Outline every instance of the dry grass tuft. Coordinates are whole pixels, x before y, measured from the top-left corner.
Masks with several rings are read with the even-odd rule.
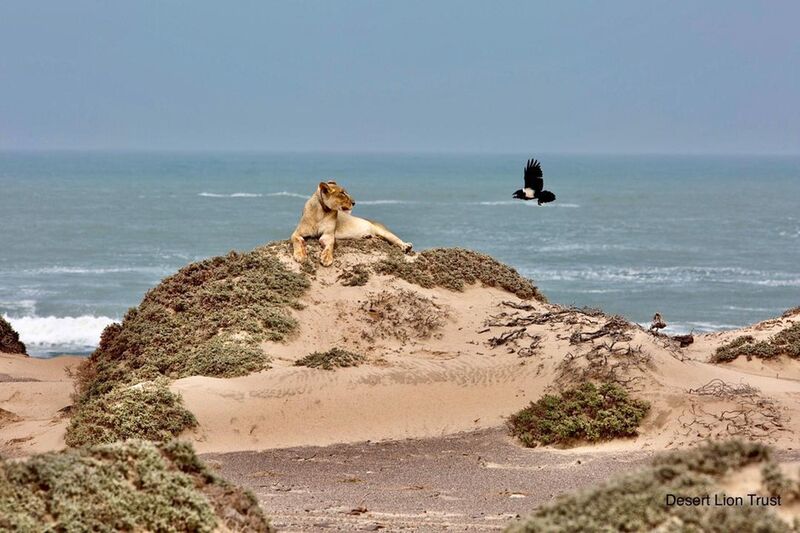
[[[311,368],[320,368],[326,370],[333,370],[336,368],[340,368],[358,366],[366,360],[364,356],[336,347],[324,352],[314,352],[296,361],[294,366],[305,366]]]
[[[361,310],[367,315],[367,319],[373,327],[369,337],[393,337],[403,341],[407,341],[412,338],[419,339],[429,338],[444,325],[448,312],[445,308],[437,304],[430,299],[411,291],[401,289],[393,292],[383,291],[369,294],[367,300],[362,303]]]
[[[338,278],[342,285],[347,286],[364,286],[368,282],[370,273],[369,269],[366,265],[357,264],[352,267],[343,271]]]
[[[782,318],[788,318],[798,314],[800,314],[800,306],[796,306],[787,310],[783,313],[782,314]]]

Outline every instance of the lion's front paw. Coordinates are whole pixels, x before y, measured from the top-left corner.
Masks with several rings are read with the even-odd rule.
[[[408,253],[412,251],[413,246],[412,243],[410,243],[406,242],[402,244],[401,247],[404,253]]]
[[[323,266],[327,267],[332,265],[333,261],[333,251],[327,249],[322,251],[320,255],[320,262]]]
[[[308,258],[307,251],[303,248],[295,248],[293,255],[293,258],[296,262],[301,263],[305,262]]]

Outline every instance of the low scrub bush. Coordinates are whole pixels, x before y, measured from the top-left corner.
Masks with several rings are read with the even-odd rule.
[[[4,531],[104,531],[145,531],[178,532],[246,531],[269,532],[274,531],[251,494],[220,479],[205,467],[188,444],[172,442],[157,445],[147,442],[134,440],[125,442],[37,455],[23,462],[0,461],[0,528]]]
[[[441,287],[456,291],[463,291],[465,286],[479,282],[487,286],[502,288],[524,299],[535,299],[545,302],[545,298],[530,280],[520,275],[517,271],[485,254],[459,248],[440,248],[422,251],[412,260],[397,251],[390,253],[388,257],[376,264],[375,269],[377,273],[393,275],[412,283],[426,288]]]
[[[654,459],[651,465],[631,474],[624,475],[596,487],[559,498],[555,503],[541,508],[528,518],[509,526],[506,533],[609,531],[657,531],[726,533],[732,531],[789,532],[794,530],[768,508],[747,505],[726,507],[713,505],[693,506],[667,505],[667,495],[700,496],[722,492],[717,483],[725,474],[749,465],[767,461],[770,451],[763,445],[738,441],[707,444],[695,449],[661,454]]]
[[[765,340],[758,341],[751,335],[740,336],[717,348],[710,361],[717,363],[733,361],[742,355],[749,360],[753,358],[768,359],[784,356],[796,359],[800,358],[800,321]]]
[[[186,266],[147,293],[140,305],[127,313],[121,324],[113,324],[106,328],[97,349],[76,371],[75,415],[67,431],[67,442],[73,445],[96,443],[131,437],[165,439],[191,426],[190,418],[163,383],[151,392],[166,403],[162,409],[155,407],[156,396],[151,396],[152,406],[144,406],[136,413],[139,423],[114,423],[102,414],[103,410],[128,401],[140,401],[146,398],[131,394],[129,387],[138,383],[198,375],[221,377],[239,376],[267,368],[268,360],[259,345],[264,340],[281,340],[298,326],[287,310],[301,306],[297,300],[309,286],[307,274],[291,272],[281,263],[274,250],[267,247],[244,253],[234,252]]]
[[[357,264],[352,267],[343,271],[338,278],[342,285],[347,286],[365,286],[369,279],[370,272],[367,266],[359,264]]]
[[[188,428],[196,426],[197,422],[194,416],[184,408],[180,397],[170,391],[167,386],[167,381],[163,378],[154,382],[145,382],[131,386],[122,386],[112,389],[109,393],[97,396],[80,403],[74,409],[66,434],[66,443],[70,446],[76,446],[88,443],[110,443],[115,441],[135,438],[156,441],[168,440]]]
[[[510,416],[508,423],[511,434],[519,438],[524,445],[529,447],[552,444],[570,444],[580,441],[597,441],[636,435],[640,423],[650,409],[649,404],[642,400],[631,398],[626,390],[615,384],[607,383],[597,387],[590,381],[579,387],[567,390],[559,395],[546,395],[529,406]]]

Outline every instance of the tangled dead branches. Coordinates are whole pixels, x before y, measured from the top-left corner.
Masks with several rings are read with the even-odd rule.
[[[595,346],[590,350],[581,354],[570,353],[558,364],[556,382],[561,387],[590,380],[597,380],[618,384],[632,391],[641,380],[650,363],[650,356],[643,351],[641,346],[636,347],[626,344],[611,342]]]
[[[507,345],[508,353],[514,353],[517,342],[526,338],[531,339],[530,345],[520,348],[517,352],[520,357],[530,357],[537,351],[540,346],[542,338],[538,335],[532,335],[527,333],[526,328],[522,327],[514,330],[507,331],[495,337],[490,338],[488,341],[489,346],[493,349],[500,346]]]
[[[579,331],[574,332],[570,337],[570,344],[579,344],[588,341],[592,341],[599,338],[607,336],[612,337],[615,342],[621,340],[629,341],[631,337],[625,333],[634,327],[623,318],[615,315],[609,318],[603,326],[596,330],[587,332]]]
[[[723,399],[731,399],[738,396],[752,397],[761,394],[757,388],[745,383],[735,385],[731,385],[716,377],[704,385],[695,389],[688,389],[687,393],[695,395],[706,396],[712,396]]]
[[[529,335],[531,339],[531,342],[529,346],[521,348],[518,352],[519,357],[529,357],[533,355],[538,352],[539,348],[541,347],[542,337],[538,335]]]
[[[535,309],[533,305],[525,302],[502,301],[502,305],[516,309],[526,311],[532,311]]]
[[[773,400],[762,395],[759,389],[748,384],[729,384],[717,378],[700,387],[686,390],[688,394],[705,398],[702,402],[692,401],[688,409],[677,418],[684,431],[681,436],[699,439],[733,437],[744,437],[750,439],[772,439],[776,433],[789,430],[784,427],[782,414]]]
[[[511,341],[519,339],[526,335],[526,330],[524,327],[515,330],[507,331],[503,333],[496,337],[493,337],[488,340],[488,344],[493,348],[504,345]]]
[[[592,308],[563,307],[557,310],[540,313],[531,312],[535,309],[531,304],[503,301],[501,305],[518,310],[512,313],[504,312],[491,316],[484,324],[489,327],[524,327],[532,325],[541,325],[553,322],[571,324],[588,323],[586,318],[602,316],[602,311]],[[533,313],[526,315],[521,315],[518,311],[527,311]]]

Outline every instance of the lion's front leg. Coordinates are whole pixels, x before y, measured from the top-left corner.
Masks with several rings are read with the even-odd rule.
[[[323,248],[320,255],[320,263],[324,266],[330,266],[333,262],[333,254],[335,241],[334,232],[323,234],[320,238],[320,243],[322,244]]]
[[[302,263],[306,261],[308,257],[307,250],[304,237],[297,231],[292,234],[291,239],[293,246],[293,257],[296,262]]]

